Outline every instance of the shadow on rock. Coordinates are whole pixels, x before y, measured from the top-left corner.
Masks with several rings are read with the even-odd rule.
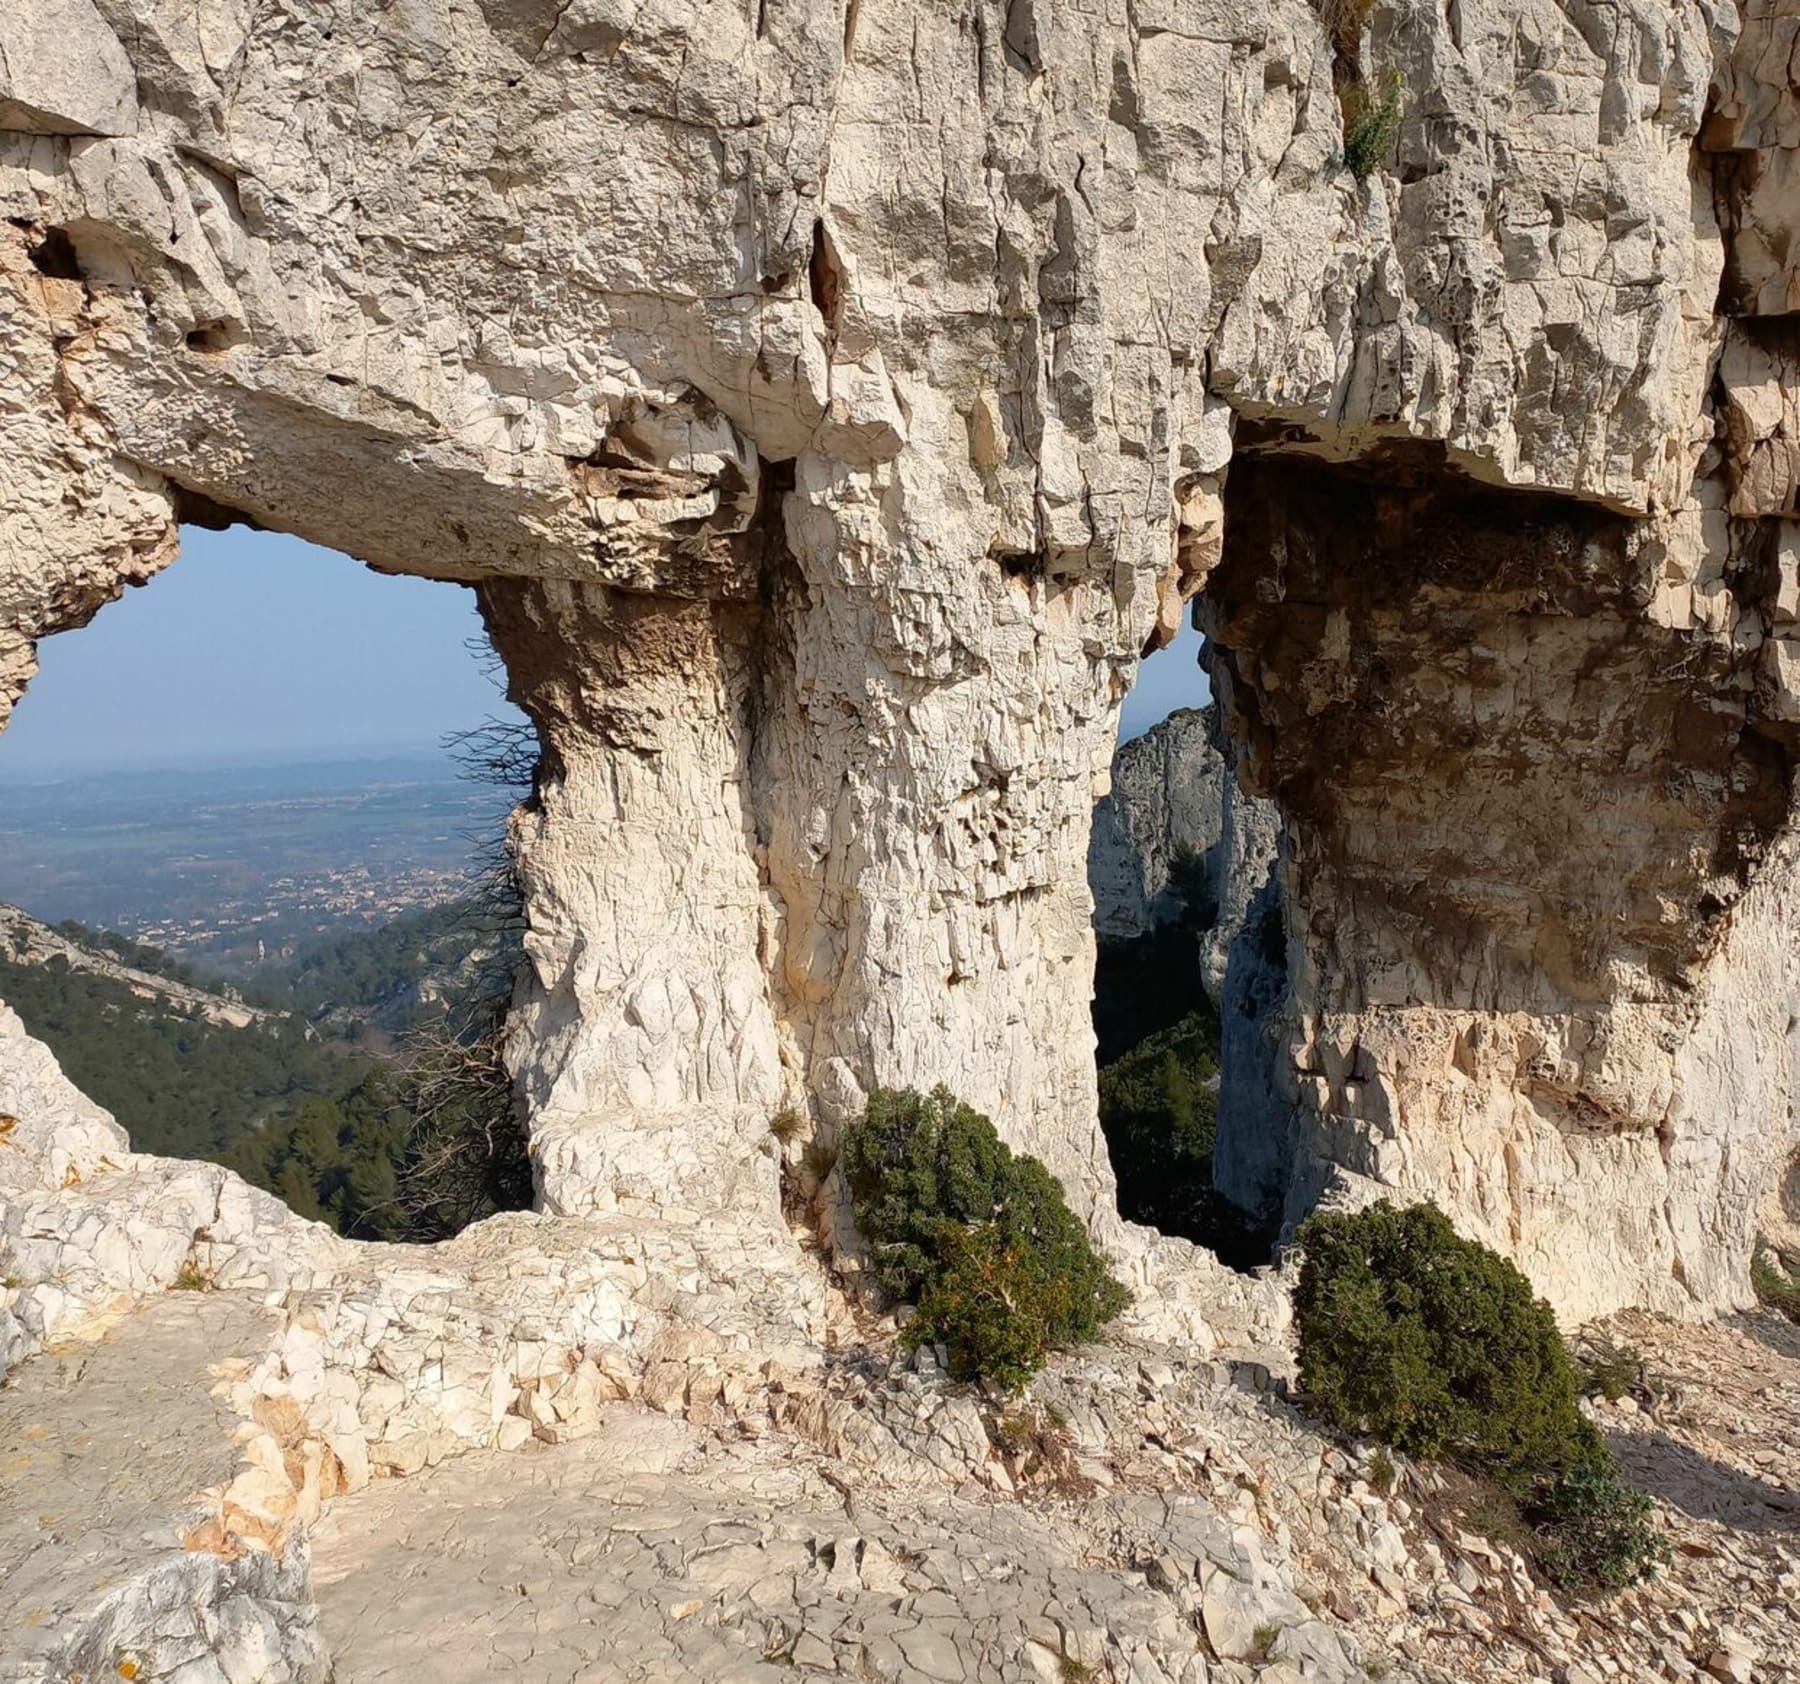
[[[1718,1522],[1748,1532],[1800,1532],[1800,1495],[1712,1460],[1659,1432],[1608,1434],[1608,1440],[1632,1482],[1658,1500],[1698,1520]]]
[[[1800,1326],[1776,1310],[1764,1309],[1721,1318],[1723,1325],[1732,1327],[1754,1339],[1784,1358],[1800,1362]]]

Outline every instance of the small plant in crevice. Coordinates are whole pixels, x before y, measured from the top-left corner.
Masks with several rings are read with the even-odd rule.
[[[928,1095],[911,1089],[873,1091],[865,1115],[846,1131],[841,1155],[858,1229],[868,1244],[875,1276],[891,1294],[918,1307],[902,1334],[905,1344],[944,1343],[953,1377],[1018,1390],[1041,1368],[1051,1352],[1088,1342],[1129,1300],[1064,1199],[1062,1187],[1037,1158],[1016,1154],[999,1138],[992,1122],[940,1086]]]
[[[801,1154],[801,1163],[804,1170],[816,1183],[823,1184],[831,1175],[837,1164],[839,1155],[836,1147],[816,1135],[808,1141]]]
[[[1272,1623],[1265,1623],[1256,1627],[1252,1636],[1250,1658],[1260,1665],[1272,1661],[1281,1636],[1281,1627]]]
[[[1401,79],[1397,71],[1390,72],[1379,99],[1367,82],[1357,81],[1346,89],[1343,98],[1345,163],[1359,180],[1366,179],[1378,169],[1392,148],[1400,130],[1404,114]]]
[[[1303,1405],[1342,1432],[1369,1435],[1410,1455],[1440,1458],[1493,1485],[1522,1517],[1536,1565],[1568,1589],[1619,1588],[1649,1575],[1667,1559],[1667,1546],[1651,1521],[1649,1499],[1629,1486],[1598,1429],[1581,1413],[1577,1373],[1551,1311],[1511,1262],[1485,1246],[1463,1239],[1435,1207],[1380,1204],[1355,1213],[1331,1212],[1313,1216],[1296,1238],[1304,1256],[1294,1298]]]
[[[196,1258],[190,1256],[184,1260],[169,1285],[169,1291],[205,1292],[211,1290],[213,1284],[210,1276]]]
[[[1375,8],[1375,0],[1318,0],[1318,10],[1340,63],[1356,64],[1360,57],[1361,43]]]
[[[1660,1391],[1641,1352],[1624,1343],[1593,1337],[1580,1344],[1574,1354],[1581,1394],[1589,1398],[1601,1398],[1614,1404],[1627,1396],[1654,1401]]]
[[[1087,1495],[1094,1489],[1092,1480],[1081,1471],[1066,1417],[1057,1409],[1014,1402],[1001,1409],[983,1406],[982,1414],[990,1445],[1016,1487],[1031,1486],[1073,1496]]]
[[[1390,1496],[1395,1490],[1398,1474],[1395,1462],[1385,1447],[1378,1447],[1371,1458],[1367,1476],[1367,1483],[1374,1492],[1383,1497]]]
[[[784,1148],[800,1136],[805,1127],[805,1120],[799,1111],[792,1107],[785,1107],[770,1118],[768,1127],[771,1137]]]

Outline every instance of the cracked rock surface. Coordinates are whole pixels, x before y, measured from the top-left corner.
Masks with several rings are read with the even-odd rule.
[[[877,1083],[947,1082],[1059,1175],[1094,1232],[1142,1276],[1190,1269],[1118,1222],[1093,1096],[1088,829],[1134,664],[1198,594],[1238,783],[1282,812],[1286,997],[1259,1015],[1241,1201],[1295,1216],[1318,1199],[1427,1194],[1517,1259],[1565,1311],[1731,1306],[1791,1107],[1786,1022],[1795,698],[1792,18],[1778,0],[1378,0],[1357,40],[1304,0],[979,0],[927,14],[897,0],[601,0],[197,8],[177,0],[10,0],[0,90],[0,715],[25,692],[40,637],[76,625],[175,559],[179,522],[249,519],[402,571],[473,586],[546,757],[537,793],[512,826],[531,927],[508,1055],[530,1110],[544,1210],[704,1209],[780,1238],[758,1141],[785,1105],[828,1143]],[[1345,100],[1398,83],[1400,129],[1366,179],[1345,166]],[[1320,528],[1310,487],[1334,473],[1352,519]]]

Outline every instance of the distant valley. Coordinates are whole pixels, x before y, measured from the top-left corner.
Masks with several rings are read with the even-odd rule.
[[[82,1089],[113,1113],[141,1151],[221,1160],[305,1214],[373,1238],[420,1233],[417,1209],[403,1210],[399,1184],[416,1129],[408,1103],[409,1059],[509,958],[516,935],[497,930],[474,902],[480,860],[501,832],[510,796],[465,778],[449,757],[425,755],[289,765],[233,765],[0,784],[0,993]]]
[[[292,958],[311,942],[352,929],[375,928],[404,913],[444,903],[466,893],[479,842],[499,836],[510,798],[491,788],[469,783],[447,757],[423,756],[272,766],[243,765],[77,777],[55,782],[0,781],[0,898],[52,924],[70,918],[155,946],[216,976],[248,981],[267,963]]]

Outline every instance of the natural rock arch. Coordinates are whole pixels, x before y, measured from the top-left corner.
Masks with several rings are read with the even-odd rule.
[[[1305,1202],[1327,1181],[1428,1193],[1519,1255],[1566,1308],[1731,1302],[1786,1120],[1786,888],[1793,471],[1788,324],[1793,278],[1777,228],[1793,90],[1761,79],[1789,26],[1751,6],[1403,1],[1379,7],[1366,53],[1412,91],[1393,171],[1362,183],[1340,163],[1343,60],[1305,0],[1152,6],[1113,22],[1045,0],[975,0],[927,18],[898,3],[643,4],[498,0],[374,12],[349,0],[251,18],[141,0],[28,0],[55,59],[9,54],[0,99],[0,710],[31,676],[33,643],[169,560],[177,516],[213,505],[397,570],[476,582],[514,684],[551,749],[542,808],[519,825],[535,966],[514,1043],[549,1209],[772,1208],[773,1184],[749,1148],[774,1107],[797,1098],[829,1129],[878,1081],[946,1079],[1057,1170],[1088,1217],[1121,1244],[1093,1111],[1086,829],[1133,659],[1218,565],[1233,433],[1259,458],[1232,493],[1239,523],[1205,607],[1244,779],[1288,812],[1292,1013],[1272,1091],[1299,1123],[1267,1188]],[[1578,726],[1530,691],[1590,685],[1591,774],[1713,782],[1681,795],[1683,851],[1608,879],[1591,813],[1573,813],[1565,894],[1588,894],[1578,989],[1532,943],[1502,940],[1504,987],[1480,969],[1499,906],[1541,868],[1423,735],[1379,757],[1324,752],[1377,734],[1397,702],[1425,717],[1475,694],[1455,668],[1491,640],[1519,691],[1465,711],[1474,759],[1522,729],[1539,757],[1571,752]],[[1377,614],[1403,487],[1369,493],[1367,522],[1336,535],[1249,493],[1270,454],[1380,465],[1399,445],[1420,499],[1470,536],[1479,564]],[[1463,841],[1478,937],[1398,911],[1406,885],[1450,856],[1372,843],[1403,782]],[[1520,577],[1464,483],[1527,489],[1557,542]],[[1621,656],[1592,666],[1529,635],[1545,618]]]

